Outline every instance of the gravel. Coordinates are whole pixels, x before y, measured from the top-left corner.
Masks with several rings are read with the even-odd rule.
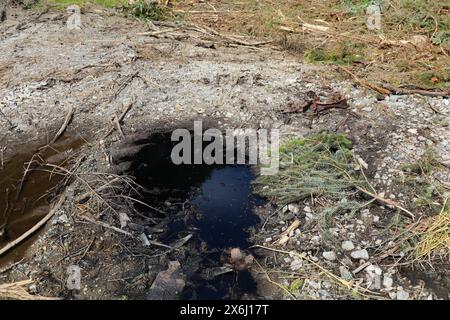
[[[362,249],[360,250],[356,250],[352,252],[351,252],[350,256],[355,259],[359,259],[368,260],[369,259],[369,255],[366,249]]]
[[[323,258],[324,258],[329,261],[335,261],[337,258],[336,253],[333,251],[326,251],[322,253]]]
[[[341,248],[345,251],[350,251],[354,249],[355,247],[352,241],[346,240],[348,241],[343,241],[341,245]]]

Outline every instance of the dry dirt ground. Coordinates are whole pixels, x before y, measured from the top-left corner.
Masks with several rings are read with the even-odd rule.
[[[221,127],[279,128],[284,139],[290,136],[303,136],[323,130],[347,134],[354,144],[354,150],[367,164],[368,179],[384,198],[394,200],[415,213],[416,218],[436,213],[428,207],[412,208],[416,192],[405,189],[399,182],[404,176],[402,165],[416,162],[432,147],[440,164],[432,174],[447,187],[450,182],[450,129],[450,104],[448,98],[405,95],[384,97],[356,86],[350,81],[337,81],[333,67],[307,65],[299,59],[270,45],[247,46],[177,25],[150,25],[117,16],[106,10],[88,10],[82,14],[82,31],[66,30],[65,23],[68,15],[57,11],[41,14],[18,11],[16,17],[0,25],[0,148],[3,162],[13,161],[15,156],[48,143],[61,126],[68,111],[72,108],[74,112],[65,134],[68,138],[81,137],[85,142],[75,154],[84,156],[71,173],[70,185],[64,189],[66,200],[46,229],[30,247],[20,263],[13,264],[14,252],[4,263],[0,284],[31,278],[36,282],[27,289],[33,294],[64,298],[143,299],[158,272],[167,269],[168,261],[178,257],[183,267],[183,249],[175,254],[160,247],[145,248],[129,227],[124,229],[134,235],[130,237],[111,229],[101,227],[82,218],[88,205],[74,201],[80,194],[116,177],[115,155],[127,153],[126,143],[157,127],[176,127],[179,122],[211,118]],[[380,251],[386,248],[385,240],[395,236],[386,228],[398,214],[396,210],[375,202],[352,218],[339,218],[334,232],[339,242],[332,255],[326,254],[314,221],[315,207],[306,202],[277,215],[271,215],[264,229],[255,233],[254,243],[286,251],[295,251],[309,259],[306,263],[293,254],[267,251],[261,268],[255,264],[252,270],[259,282],[261,298],[337,299],[341,298],[418,299],[448,298],[448,255],[432,280],[401,271],[402,255],[396,252],[382,260],[378,259]],[[334,109],[322,114],[281,114],[287,105],[302,102],[308,90],[329,98],[338,93],[347,98],[350,107],[344,110]],[[283,231],[295,217],[301,220],[300,232],[293,234],[287,247],[273,247],[271,238]],[[82,289],[77,293],[66,288],[67,266],[77,263],[82,269]],[[106,133],[115,126],[112,121],[129,103],[133,104],[122,122],[125,140],[116,131],[105,139]],[[119,218],[97,212],[95,218],[119,229]],[[292,280],[305,267],[311,276],[295,284],[302,289],[292,288]],[[355,259],[350,254],[357,249],[366,249],[369,256]],[[342,279],[357,283],[362,290],[352,291]],[[341,241],[352,241],[354,249],[341,249]],[[361,263],[369,267],[351,274]],[[90,206],[101,207],[101,201],[94,199]],[[126,207],[126,203],[116,203],[114,209]],[[261,213],[264,221],[271,212]],[[154,33],[150,35],[138,35],[143,32]]]

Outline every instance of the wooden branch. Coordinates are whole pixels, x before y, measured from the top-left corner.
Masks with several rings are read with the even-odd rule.
[[[389,90],[398,95],[408,95],[417,94],[425,96],[438,97],[449,97],[450,95],[450,90],[446,91],[437,91],[422,89],[412,89],[402,88],[396,87],[390,84],[385,84],[382,86],[388,90]]]
[[[173,29],[160,30],[156,31],[146,32],[137,33],[136,35],[139,36],[149,36],[156,37],[162,34],[171,32],[180,30],[180,28],[171,28]]]
[[[397,209],[401,210],[402,215],[403,214],[414,220],[415,219],[415,215],[408,210],[404,208],[394,201],[387,199],[384,198],[361,187],[357,186],[356,188],[360,191],[383,203],[391,207],[399,208]]]
[[[200,27],[196,25],[192,25],[190,26],[192,30],[212,36],[212,35],[217,36],[236,44],[243,46],[247,46],[256,47],[262,45],[268,44],[274,42],[274,40],[270,40],[257,42],[252,43],[241,40],[228,35],[222,34],[211,28],[205,26],[201,27]]]
[[[133,101],[131,101],[124,104],[122,113],[121,114],[118,119],[116,116],[114,121],[116,124],[116,120],[120,125],[120,122],[122,122],[124,118],[133,105]],[[103,139],[105,139],[115,131],[116,127],[117,126],[113,126],[104,137]]]
[[[80,215],[81,218],[89,222],[100,226],[117,232],[128,236],[132,237],[132,234],[126,231],[116,227],[110,225],[101,221],[95,220],[86,216],[82,215]]]
[[[22,242],[30,236],[45,224],[60,208],[64,202],[65,201],[65,197],[64,195],[59,198],[58,202],[54,205],[47,215],[36,224],[30,229],[15,240],[7,244],[7,245],[0,249],[0,256],[1,256],[8,251],[16,246]]]
[[[98,188],[94,190],[89,191],[77,197],[75,200],[76,203],[80,203],[86,200],[92,196],[92,194],[100,192],[109,187],[116,182],[120,180],[121,179],[117,177],[106,183]]]
[[[284,245],[289,241],[290,237],[289,235],[291,231],[295,231],[300,225],[300,221],[297,219],[295,219],[293,223],[282,233],[280,235],[278,239],[273,244]]]
[[[374,84],[362,79],[358,78],[356,75],[346,68],[342,66],[338,66],[338,68],[339,68],[351,76],[354,80],[354,81],[362,86],[366,87],[384,95],[390,95],[391,93],[391,91],[387,89]]]
[[[74,110],[72,106],[70,106],[68,112],[66,116],[63,124],[55,136],[51,141],[49,144],[52,144],[57,141],[64,132],[66,129],[71,120],[74,113]]]

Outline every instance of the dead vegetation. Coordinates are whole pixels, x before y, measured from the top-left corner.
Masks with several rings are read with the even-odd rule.
[[[30,285],[33,284],[33,280],[25,280],[13,283],[0,284],[0,299],[13,300],[58,300],[58,298],[47,297],[38,295],[30,294],[26,288]]]
[[[306,61],[314,63],[341,64],[352,66],[353,72],[361,78],[379,85],[390,84],[398,87],[407,86],[418,89],[442,89],[448,93],[449,82],[450,18],[450,9],[446,1],[419,1],[399,0],[382,2],[381,30],[368,31],[366,11],[369,2],[338,0],[322,2],[314,0],[300,1],[249,1],[244,3],[235,1],[208,1],[207,3],[177,2],[175,7],[185,14],[186,21],[248,36],[272,38],[284,48],[296,54],[305,55]]]
[[[335,284],[334,293],[347,298],[381,298],[384,294],[370,290],[371,283],[366,284],[355,276],[369,266],[382,262],[392,267],[403,266],[437,268],[448,263],[450,234],[449,215],[447,200],[441,197],[444,191],[433,196],[435,203],[441,208],[440,213],[424,218],[411,203],[406,203],[410,210],[406,209],[401,205],[378,195],[364,173],[368,165],[353,153],[350,142],[345,136],[323,133],[304,138],[288,140],[280,149],[280,171],[278,175],[258,178],[255,183],[256,191],[278,205],[278,210],[273,214],[283,220],[290,216],[288,212],[299,212],[298,203],[308,204],[307,214],[311,214],[310,206],[314,206],[315,222],[307,221],[305,226],[296,218],[292,224],[278,236],[274,235],[272,245],[254,246],[258,248],[286,255],[292,259],[291,270],[280,271],[272,268],[273,261],[267,259],[263,262],[258,262],[259,267],[268,280],[282,289],[291,298],[311,298],[302,294],[302,289],[307,288],[309,281],[322,281],[325,277]],[[300,227],[300,235],[317,229],[320,235],[321,244],[325,249],[332,250],[340,245],[339,239],[333,230],[340,225],[342,220],[353,221],[359,218],[363,209],[371,207],[374,200],[397,209],[396,221],[386,227],[383,232],[389,240],[380,243],[376,250],[377,254],[369,260],[350,272],[339,273],[316,260],[312,254],[296,253],[291,242],[298,236],[294,231]],[[429,182],[438,162],[432,153],[426,153],[416,163],[404,167],[409,172],[427,176]],[[414,222],[401,218],[400,213],[412,219],[419,217],[418,221]],[[288,282],[289,286],[276,281]],[[371,195],[371,200],[364,198]]]
[[[447,203],[448,199],[446,199],[441,211],[436,216],[432,217],[426,218],[418,225],[412,231],[417,239],[414,252],[417,260],[423,260],[430,261],[437,258],[445,260],[449,258],[450,254],[450,209]]]
[[[384,94],[409,94],[414,93],[439,96],[449,96],[450,28],[450,7],[443,1],[419,0],[395,0],[381,3],[381,30],[369,30],[367,26],[368,19],[366,12],[369,2],[338,0],[323,2],[314,0],[296,1],[289,0],[279,1],[209,1],[205,2],[187,1],[160,1],[156,2],[115,0],[78,0],[70,2],[85,6],[95,4],[114,8],[127,15],[143,20],[154,21],[167,20],[190,25],[204,33],[221,36],[238,44],[249,45],[275,43],[277,50],[281,48],[302,56],[310,63],[317,63],[347,65],[356,77],[369,84],[369,88]],[[40,2],[61,7],[65,5],[65,0],[46,0]],[[253,38],[267,39],[262,41],[252,41]],[[385,86],[384,90],[376,90]]]

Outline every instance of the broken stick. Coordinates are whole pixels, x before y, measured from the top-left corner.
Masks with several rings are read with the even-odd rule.
[[[121,114],[118,118],[115,116],[113,121],[115,124],[108,132],[104,137],[103,139],[105,139],[114,132],[117,126],[118,123],[119,125],[120,131],[122,131],[120,127],[120,124],[123,120],[126,115],[133,105],[133,102],[131,101],[127,101],[129,102],[124,103],[123,110]],[[122,133],[123,136],[123,132],[120,133]]]
[[[54,137],[49,144],[52,144],[57,141],[64,132],[65,131],[73,116],[74,112],[74,110],[72,106],[70,106],[68,112],[66,116],[63,124],[57,133]]]
[[[387,89],[374,84],[362,79],[359,79],[356,75],[346,68],[342,66],[338,66],[338,68],[339,68],[348,74],[353,78],[355,82],[362,86],[373,90],[376,91],[381,94],[386,95],[390,95],[391,93],[391,91]]]
[[[449,97],[450,95],[450,90],[446,91],[437,91],[422,89],[412,89],[402,88],[396,87],[390,84],[384,84],[383,87],[398,95],[408,95],[417,94],[425,96],[436,97]]]
[[[58,201],[44,218],[42,219],[30,229],[15,240],[7,244],[7,245],[0,249],[0,256],[1,256],[5,253],[19,244],[26,239],[44,225],[60,208],[64,202],[65,201],[65,197],[64,195],[60,197]]]
[[[297,218],[284,232],[280,234],[279,239],[274,242],[275,244],[284,245],[288,242],[290,238],[289,234],[297,229],[300,225],[300,222]]]

